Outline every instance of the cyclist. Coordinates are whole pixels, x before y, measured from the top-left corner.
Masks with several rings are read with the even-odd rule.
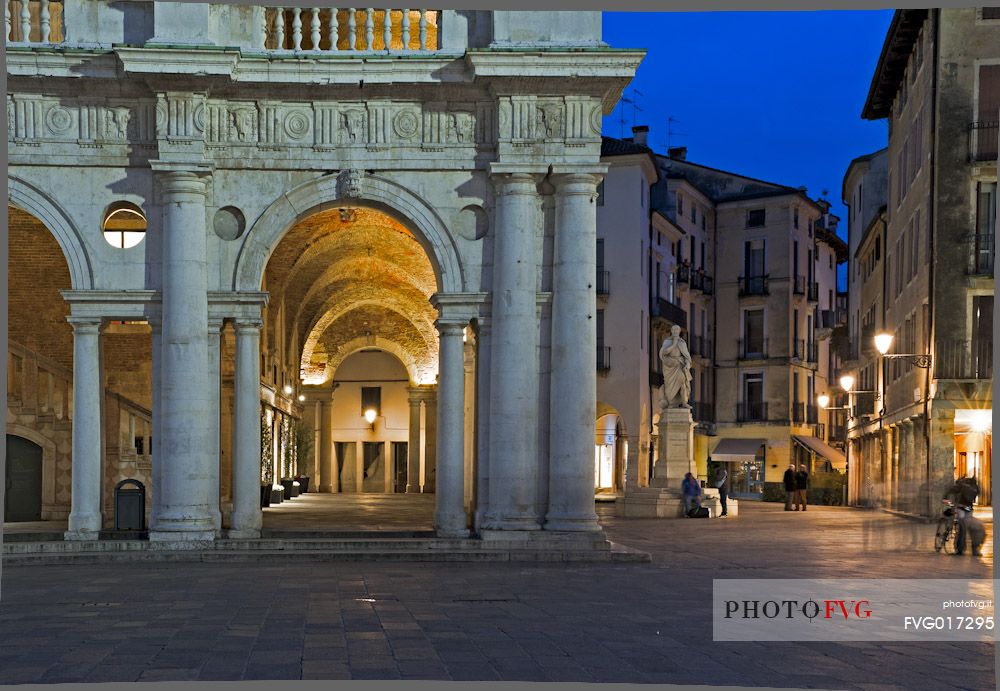
[[[954,500],[957,522],[957,532],[955,536],[956,554],[963,554],[968,525],[968,519],[971,514],[972,507],[979,493],[979,487],[975,477],[964,477],[955,481],[945,493],[944,498]],[[978,545],[973,545],[973,553],[978,552]]]

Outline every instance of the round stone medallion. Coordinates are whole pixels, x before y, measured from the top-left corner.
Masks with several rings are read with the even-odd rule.
[[[418,119],[415,113],[411,111],[401,111],[396,116],[393,123],[396,134],[403,139],[410,139],[417,133],[418,127]]]
[[[213,229],[217,236],[224,240],[234,240],[239,238],[243,233],[245,229],[245,218],[242,212],[238,208],[231,206],[227,206],[219,209],[215,214],[213,221]]]

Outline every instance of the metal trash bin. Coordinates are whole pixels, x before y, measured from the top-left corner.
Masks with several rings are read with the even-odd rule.
[[[146,493],[144,485],[140,481],[133,479],[126,479],[116,485],[114,491],[115,519],[115,530],[131,530],[140,531],[145,530],[145,497]],[[125,487],[129,484],[133,487]]]

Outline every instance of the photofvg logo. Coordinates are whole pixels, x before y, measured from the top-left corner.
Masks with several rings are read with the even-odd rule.
[[[719,641],[801,641],[876,640],[893,641],[914,640],[991,641],[996,639],[993,612],[994,581],[943,579],[718,579],[713,582],[713,639]]]

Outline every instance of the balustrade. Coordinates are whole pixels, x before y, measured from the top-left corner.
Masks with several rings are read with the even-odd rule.
[[[63,23],[63,2],[59,0],[6,0],[5,5],[6,44],[43,45],[60,43],[64,40]]]
[[[260,44],[259,49],[274,51],[333,53],[346,53],[362,51],[423,52],[439,50],[440,11],[421,9],[402,9],[294,7],[268,7],[261,15],[262,24],[259,28]]]

